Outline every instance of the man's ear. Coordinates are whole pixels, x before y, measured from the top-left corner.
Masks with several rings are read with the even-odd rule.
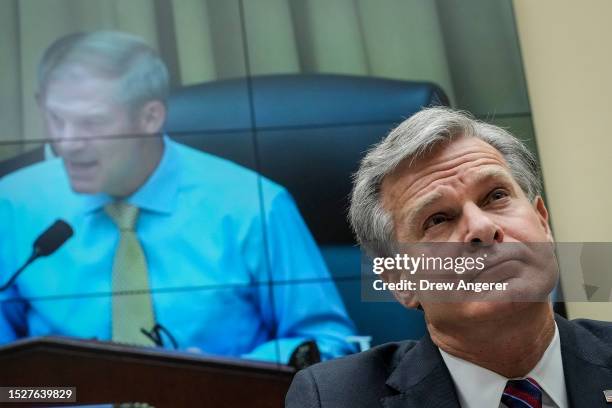
[[[162,101],[157,100],[153,100],[144,104],[140,110],[139,117],[139,127],[142,132],[146,134],[154,134],[159,133],[165,121],[166,115],[166,108]]]
[[[541,225],[544,229],[546,234],[549,241],[552,242],[553,240],[552,234],[549,222],[549,216],[548,211],[545,205],[544,201],[541,196],[537,196],[534,200],[533,205],[535,210],[537,214]]]
[[[411,309],[419,307],[418,295],[415,291],[405,290],[394,290],[392,292],[397,301],[405,307]],[[405,271],[399,272],[401,271],[392,270],[394,271],[386,271],[382,273],[382,277],[385,282],[390,283],[398,283],[403,280],[410,280],[410,276],[409,272]]]

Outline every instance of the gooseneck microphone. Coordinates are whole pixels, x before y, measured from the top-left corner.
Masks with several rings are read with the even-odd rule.
[[[20,273],[24,270],[33,262],[40,257],[51,255],[53,253],[65,243],[73,234],[73,230],[68,223],[60,219],[58,219],[46,230],[37,238],[33,244],[32,252],[29,258],[10,278],[4,285],[0,286],[0,292],[5,290],[11,286]]]

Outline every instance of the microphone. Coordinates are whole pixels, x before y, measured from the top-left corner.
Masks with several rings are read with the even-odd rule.
[[[36,258],[42,256],[47,256],[53,253],[69,239],[73,234],[73,230],[69,224],[62,220],[58,219],[45,231],[37,238],[33,245],[33,255],[36,254]]]
[[[4,285],[0,286],[0,292],[4,291],[12,285],[15,280],[23,270],[38,258],[50,255],[63,245],[73,234],[73,230],[68,223],[60,219],[58,219],[35,240],[31,254],[29,258],[10,278]]]

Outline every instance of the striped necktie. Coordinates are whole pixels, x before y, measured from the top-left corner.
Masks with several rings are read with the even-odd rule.
[[[502,395],[501,402],[505,404],[508,408],[542,408],[542,390],[538,383],[531,378],[527,378],[519,380],[509,380]]]
[[[138,208],[123,202],[114,202],[105,206],[104,210],[119,229],[120,235],[114,258],[112,273],[112,341],[138,345],[152,345],[152,341],[141,332],[141,328],[148,330],[155,326],[147,266],[143,250],[135,231],[135,227],[139,212]]]

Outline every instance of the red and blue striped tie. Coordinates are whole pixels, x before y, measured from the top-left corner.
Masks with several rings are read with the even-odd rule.
[[[502,395],[501,402],[505,404],[508,408],[542,408],[542,390],[538,383],[530,377],[525,379],[517,380],[509,380]]]

